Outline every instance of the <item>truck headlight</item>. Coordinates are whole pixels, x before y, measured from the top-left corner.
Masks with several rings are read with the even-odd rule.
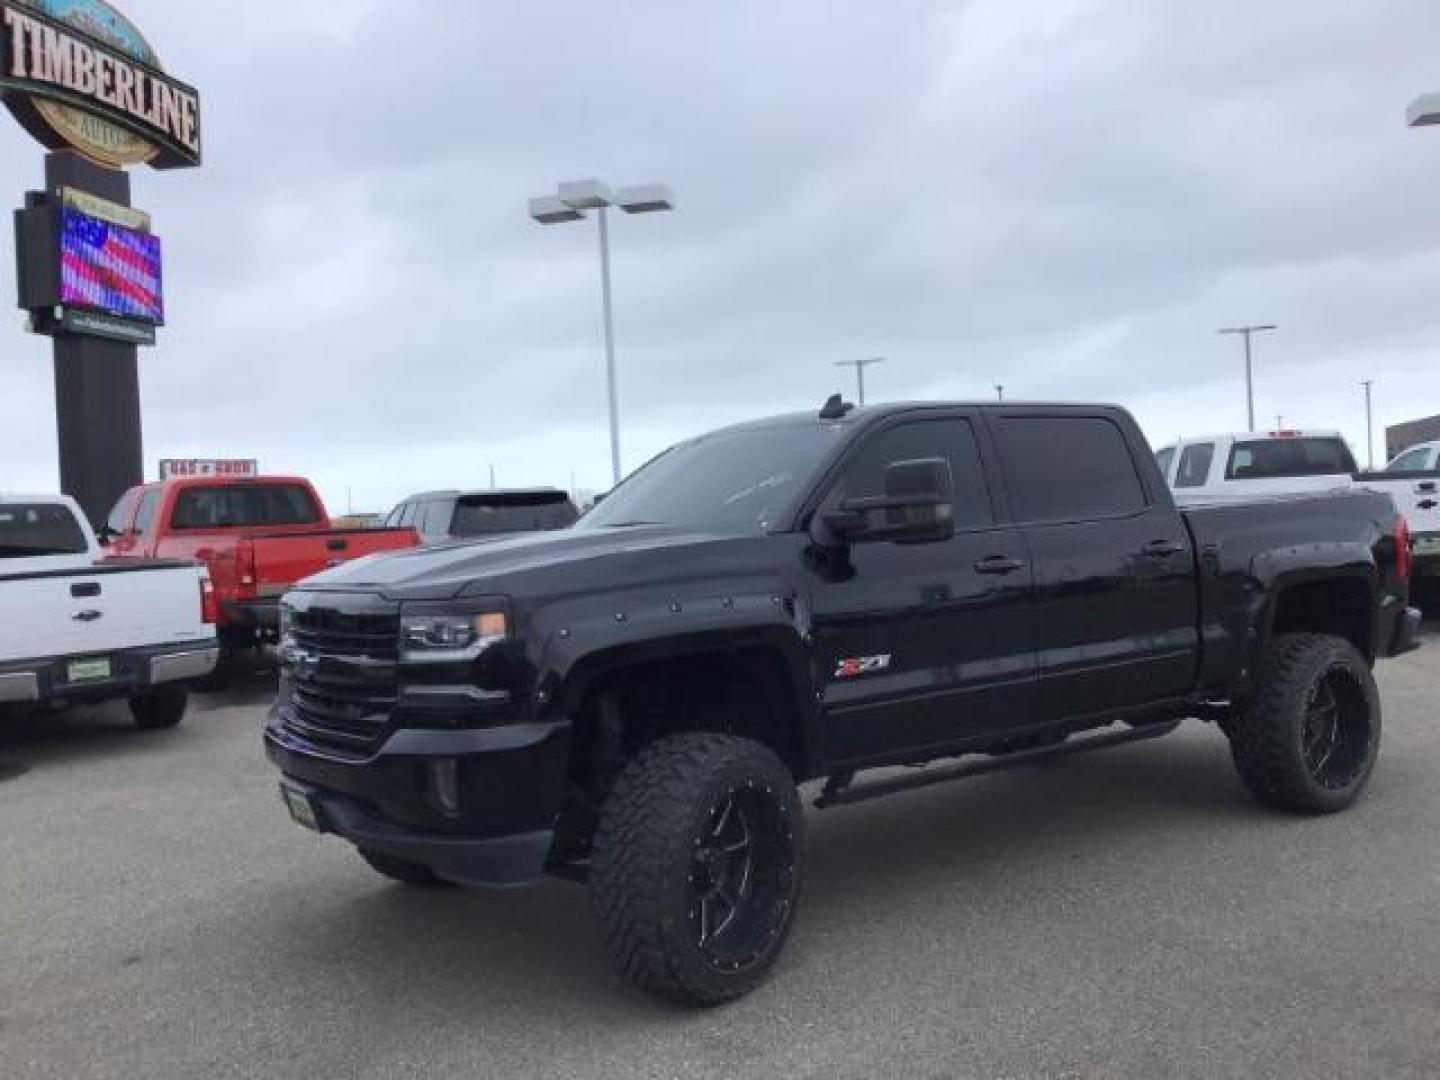
[[[506,638],[508,634],[508,617],[502,611],[485,611],[478,613],[401,613],[399,644],[402,662],[461,662],[474,659],[492,645]]]

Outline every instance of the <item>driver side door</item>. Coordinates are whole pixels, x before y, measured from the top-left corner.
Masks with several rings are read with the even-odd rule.
[[[881,496],[886,467],[894,462],[940,457],[950,464],[955,531],[949,539],[930,542],[857,541],[809,560],[816,685],[820,687],[827,764],[856,765],[918,757],[1000,731],[1022,728],[1032,721],[1036,680],[1033,581],[1024,533],[1006,522],[987,476],[982,448],[986,435],[977,415],[960,411],[899,418],[864,436],[851,451],[818,507],[821,513],[846,499]]]

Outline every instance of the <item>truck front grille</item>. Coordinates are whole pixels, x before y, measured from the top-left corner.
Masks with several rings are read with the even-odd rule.
[[[294,645],[282,657],[290,689],[288,708],[283,711],[285,727],[295,736],[328,750],[355,757],[368,756],[387,736],[396,699],[399,617],[394,604],[383,604],[374,597],[326,599],[292,606],[290,635]]]

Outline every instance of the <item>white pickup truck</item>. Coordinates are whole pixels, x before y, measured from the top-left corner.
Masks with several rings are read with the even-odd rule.
[[[1411,448],[1395,458],[1384,471],[1359,472],[1347,443],[1339,432],[1310,430],[1241,433],[1187,438],[1161,447],[1155,455],[1178,505],[1252,500],[1287,494],[1320,492],[1362,486],[1391,495],[1412,536],[1416,583],[1431,588],[1440,576],[1440,472],[1435,468],[1440,452],[1440,442]]]
[[[215,607],[207,571],[201,565],[180,561],[144,560],[106,561],[91,528],[72,499],[58,495],[0,495],[0,705],[32,703],[58,706],[125,698],[140,728],[169,728],[180,721],[186,709],[189,684],[213,672],[218,654],[214,625]]]

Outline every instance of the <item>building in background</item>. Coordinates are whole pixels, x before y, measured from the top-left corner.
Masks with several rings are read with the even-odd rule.
[[[1392,459],[1408,447],[1421,443],[1440,439],[1440,415],[1428,417],[1386,427],[1386,460]]]

